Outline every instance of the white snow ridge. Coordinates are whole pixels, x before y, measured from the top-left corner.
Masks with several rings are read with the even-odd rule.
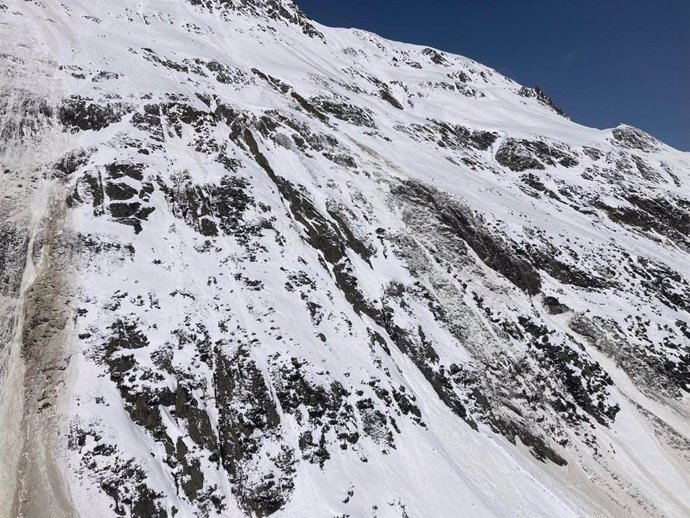
[[[541,90],[523,87],[471,59],[386,40],[364,31],[327,28],[309,19],[287,0],[0,0],[0,518],[161,518],[252,517],[397,518],[617,516],[690,517],[690,157],[627,125],[603,131],[572,123]]]

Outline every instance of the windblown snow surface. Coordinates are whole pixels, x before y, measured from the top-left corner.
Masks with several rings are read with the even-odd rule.
[[[427,48],[388,41],[364,31],[327,28],[308,19],[288,0],[0,0],[0,517],[311,517],[690,516],[690,157],[629,126],[600,131],[574,124],[540,89],[526,88],[469,59]]]

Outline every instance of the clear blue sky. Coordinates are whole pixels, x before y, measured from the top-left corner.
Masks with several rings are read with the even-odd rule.
[[[295,0],[310,17],[326,25],[367,29],[390,39],[432,46],[469,57],[489,66],[525,85],[540,86],[578,123],[601,128],[612,127],[622,122],[639,127],[677,148],[690,151],[690,0],[312,0]]]

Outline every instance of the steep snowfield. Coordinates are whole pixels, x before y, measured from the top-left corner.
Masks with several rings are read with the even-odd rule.
[[[61,2],[0,0],[0,513],[0,517],[231,517],[686,516],[690,515],[690,157],[627,125],[601,131],[574,124],[539,90],[524,87],[467,58],[383,39],[368,32],[321,27],[285,0],[66,0]]]

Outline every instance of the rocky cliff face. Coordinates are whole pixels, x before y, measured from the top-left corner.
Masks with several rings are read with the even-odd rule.
[[[47,1],[1,0],[0,5],[0,387],[0,516],[103,517],[323,516],[338,517],[510,516],[684,516],[690,513],[690,157],[627,125],[603,131],[575,125],[542,90],[523,87],[474,61],[435,50],[387,41],[366,32],[322,27],[285,0]]]

